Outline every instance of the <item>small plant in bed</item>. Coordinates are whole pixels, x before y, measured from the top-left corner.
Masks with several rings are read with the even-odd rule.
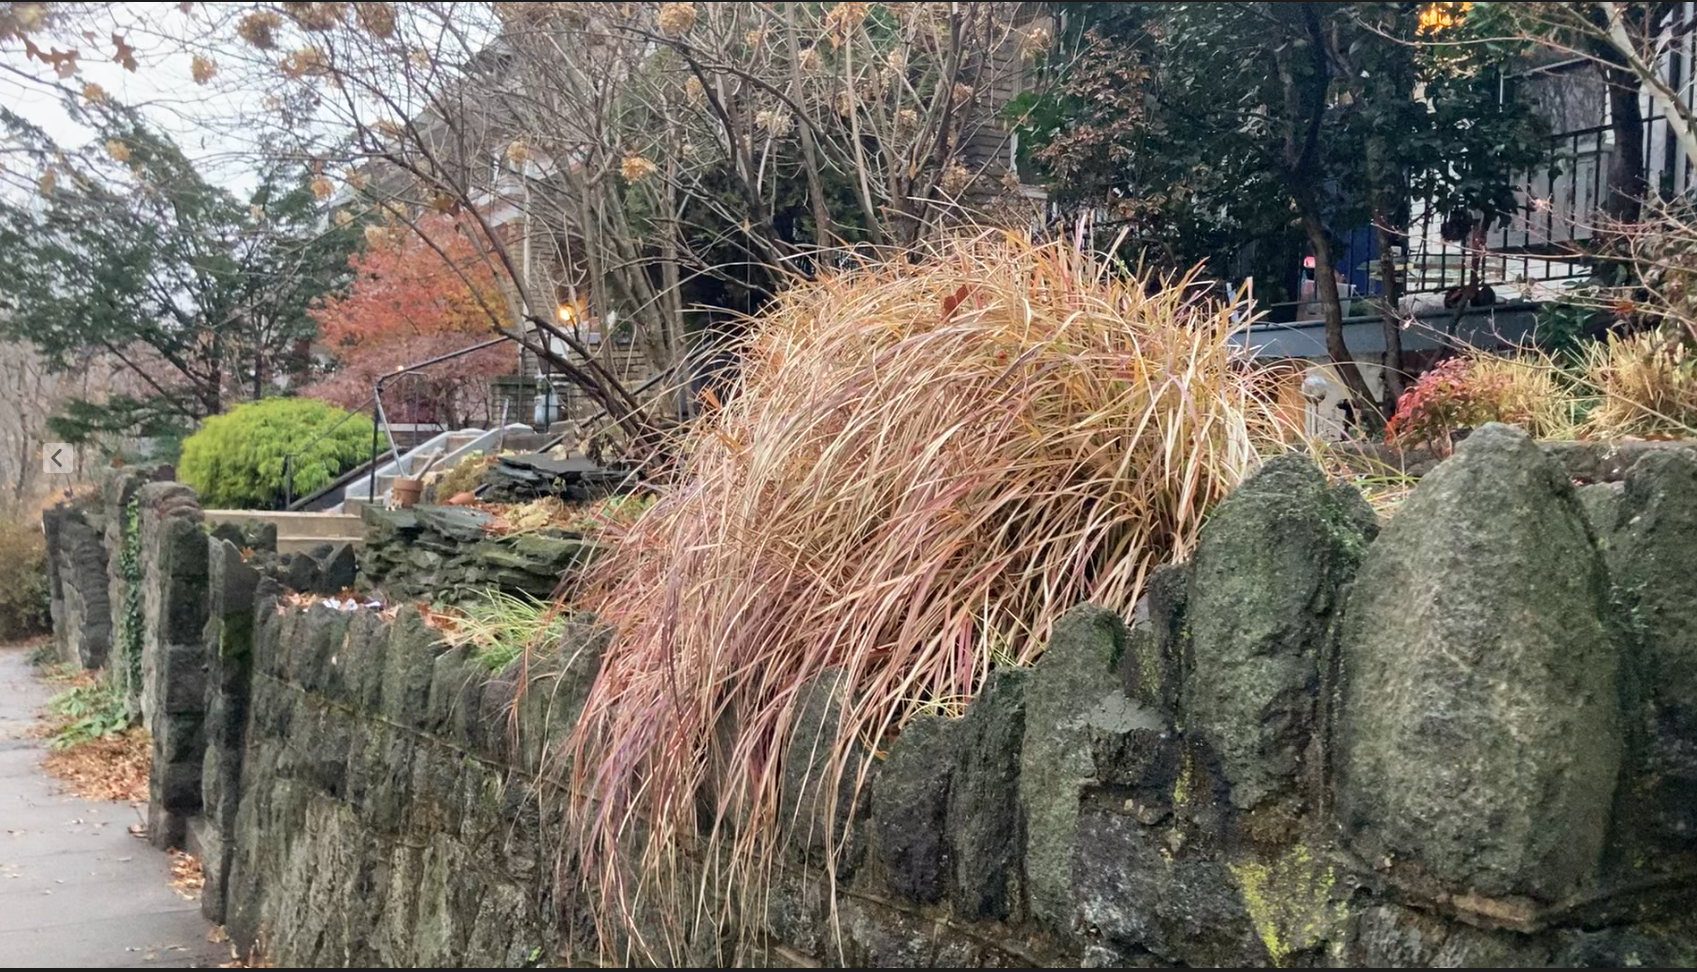
[[[124,697],[108,678],[96,676],[81,680],[51,698],[47,705],[49,716],[56,726],[48,740],[50,747],[57,750],[69,749],[77,745],[120,733],[129,728],[129,716]]]
[[[535,651],[545,650],[559,641],[571,619],[571,614],[558,604],[496,590],[487,590],[480,599],[462,607],[432,612],[432,622],[441,629],[449,644],[470,646],[475,659],[491,672],[499,672],[528,650]]]
[[[44,729],[49,751],[42,764],[49,773],[64,781],[75,795],[94,800],[138,801],[147,799],[151,744],[145,729],[132,725],[126,699],[121,689],[104,674],[84,672],[70,678],[70,686],[49,699]]]

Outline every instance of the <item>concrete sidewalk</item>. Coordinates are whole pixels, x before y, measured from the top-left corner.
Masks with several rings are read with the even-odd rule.
[[[169,858],[129,832],[129,826],[146,821],[145,807],[82,800],[65,794],[40,768],[44,745],[28,733],[50,691],[28,663],[28,648],[0,647],[0,967],[213,967],[229,961],[229,947],[208,942],[209,924],[200,914],[198,902],[185,900],[169,887]]]

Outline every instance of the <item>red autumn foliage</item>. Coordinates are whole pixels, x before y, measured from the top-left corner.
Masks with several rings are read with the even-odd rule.
[[[303,393],[352,409],[369,400],[375,379],[399,369],[494,337],[492,314],[503,315],[507,307],[499,275],[452,217],[435,213],[422,218],[415,227],[380,227],[367,231],[367,246],[348,260],[355,277],[346,289],[323,300],[312,310],[322,339],[336,357],[336,371],[306,388]],[[499,345],[386,384],[383,401],[391,421],[460,424],[467,418],[489,419],[493,406],[488,379],[516,371],[516,351],[513,345]]]

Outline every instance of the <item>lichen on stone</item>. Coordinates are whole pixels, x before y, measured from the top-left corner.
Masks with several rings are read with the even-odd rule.
[[[1230,864],[1228,868],[1237,884],[1254,928],[1266,949],[1270,962],[1276,967],[1285,967],[1292,954],[1316,948],[1329,937],[1333,929],[1341,926],[1349,916],[1343,902],[1332,899],[1337,879],[1332,866],[1316,860],[1306,845],[1299,842],[1271,863],[1248,861]]]

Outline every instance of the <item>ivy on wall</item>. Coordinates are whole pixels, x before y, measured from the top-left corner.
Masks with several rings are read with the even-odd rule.
[[[128,700],[132,722],[138,714],[139,696],[142,679],[142,651],[143,631],[142,608],[142,582],[139,501],[133,496],[125,507],[121,542],[117,558],[118,569],[123,585],[116,618],[113,643],[116,664],[111,667]]]

